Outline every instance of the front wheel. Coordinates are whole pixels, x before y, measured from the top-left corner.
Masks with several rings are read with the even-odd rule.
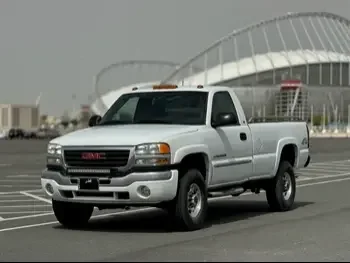
[[[53,210],[57,220],[65,227],[72,228],[76,228],[85,226],[88,222],[93,212],[93,206],[87,204],[83,204],[64,202],[60,201],[52,200],[52,204]]]
[[[195,169],[191,169],[185,173],[179,181],[178,192],[175,203],[175,216],[180,225],[184,229],[188,231],[196,230],[202,228],[204,225],[207,213],[208,207],[207,191],[206,186],[204,179],[202,175],[199,171]]]
[[[286,211],[291,210],[293,206],[296,193],[296,181],[294,172],[293,168],[290,163],[286,161],[282,161],[279,166],[278,171],[276,175],[269,183],[266,190],[266,195],[268,203],[271,209],[275,211]]]

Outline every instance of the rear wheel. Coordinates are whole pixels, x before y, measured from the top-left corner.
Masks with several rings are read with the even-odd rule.
[[[191,169],[186,172],[179,181],[178,192],[176,199],[174,203],[174,214],[178,222],[182,229],[189,231],[197,230],[204,226],[205,220],[207,213],[208,208],[207,191],[204,179],[202,175],[199,171],[195,169]]]
[[[286,161],[282,161],[279,166],[278,171],[275,177],[270,181],[268,186],[266,189],[266,195],[268,203],[270,207],[273,211],[286,211],[291,210],[293,206],[296,193],[296,181],[294,172],[293,168],[290,163]]]
[[[64,202],[60,201],[52,200],[52,204],[53,210],[57,220],[65,227],[72,228],[76,228],[85,226],[88,222],[93,212],[93,206],[87,204],[83,204]]]

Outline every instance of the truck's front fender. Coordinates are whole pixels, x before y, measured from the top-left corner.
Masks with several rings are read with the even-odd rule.
[[[186,146],[180,148],[176,150],[172,161],[173,161],[174,164],[181,163],[182,160],[187,156],[191,154],[194,154],[201,153],[205,155],[206,155],[207,161],[206,159],[206,164],[208,169],[207,180],[211,180],[210,179],[212,172],[211,164],[210,159],[210,152],[208,146],[204,144],[198,144],[194,145]]]

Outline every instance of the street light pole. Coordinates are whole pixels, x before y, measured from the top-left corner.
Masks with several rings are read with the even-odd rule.
[[[93,89],[95,92],[97,99],[97,108],[100,112],[100,113],[107,110],[107,108],[102,99],[102,97],[98,89],[98,80],[101,73],[102,71],[103,73],[104,67],[103,69],[99,71],[97,75],[93,76]]]

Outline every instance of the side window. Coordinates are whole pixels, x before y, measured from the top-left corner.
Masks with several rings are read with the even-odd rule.
[[[227,91],[221,91],[214,94],[212,106],[212,117],[211,115],[212,121],[214,121],[215,123],[216,118],[219,113],[232,113],[236,116],[238,121],[238,116],[234,105],[230,95]],[[239,126],[239,123],[235,124]]]
[[[119,110],[116,114],[113,115],[112,120],[114,120],[132,122],[134,118],[135,112],[138,102],[139,98],[138,97],[134,97],[126,101],[126,102]]]

